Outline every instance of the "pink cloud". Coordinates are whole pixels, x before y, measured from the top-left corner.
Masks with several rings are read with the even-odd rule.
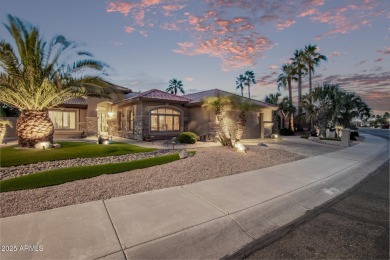
[[[280,67],[276,65],[272,65],[268,68],[273,69],[278,69]]]
[[[125,26],[124,30],[125,30],[126,33],[131,33],[135,31],[135,28],[130,26]]]
[[[295,20],[289,19],[288,19],[283,22],[277,24],[276,26],[278,30],[283,30],[290,27],[291,26],[296,23]]]
[[[238,39],[230,38],[211,37],[211,38],[204,40],[202,38],[198,38],[195,43],[189,42],[178,43],[180,49],[172,50],[177,53],[191,56],[203,54],[212,57],[220,58],[222,62],[222,68],[224,71],[234,69],[255,65],[257,59],[261,58],[264,52],[273,46],[272,42],[268,39],[256,33],[253,33],[249,35]]]
[[[110,2],[107,7],[106,10],[108,12],[119,12],[127,16],[131,9],[135,6],[137,6],[133,3],[119,2]]]
[[[373,61],[375,62],[379,62],[383,61],[383,58],[379,58],[375,60]]]

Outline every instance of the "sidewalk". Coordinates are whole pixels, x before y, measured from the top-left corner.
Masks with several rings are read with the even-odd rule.
[[[275,230],[304,215],[306,211],[314,208],[337,196],[355,185],[389,159],[388,142],[378,137],[367,135],[365,142],[346,149],[285,164],[221,178],[181,186],[76,205],[40,212],[0,219],[1,246],[10,246],[18,252],[1,252],[1,259],[125,259],[125,254],[127,259],[198,258],[220,258],[236,251],[256,239]]]

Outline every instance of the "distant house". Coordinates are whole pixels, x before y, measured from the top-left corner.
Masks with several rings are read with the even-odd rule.
[[[154,89],[140,93],[135,93],[126,88],[118,87],[123,96],[113,96],[113,100],[94,98],[84,99],[80,98],[67,101],[60,106],[49,110],[49,115],[53,122],[55,129],[55,138],[79,137],[90,135],[102,135],[117,136],[139,140],[143,139],[145,135],[151,135],[155,139],[165,139],[177,136],[180,132],[191,131],[204,138],[214,138],[218,126],[214,112],[202,108],[202,100],[206,97],[227,96],[236,95],[222,90],[216,89],[180,96]],[[272,111],[278,109],[273,105],[253,99],[241,98],[256,105],[256,110],[249,112],[243,138],[258,138],[270,135],[272,127]],[[227,124],[236,124],[239,112],[231,108],[227,112]]]

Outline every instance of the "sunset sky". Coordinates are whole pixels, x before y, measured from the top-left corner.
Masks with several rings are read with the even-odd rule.
[[[316,44],[319,48],[319,52],[327,56],[328,60],[317,67],[313,84],[334,83],[363,97],[376,114],[390,110],[390,0],[280,0],[143,0],[121,1],[93,0],[0,0],[0,16],[2,24],[7,22],[6,15],[11,14],[38,26],[45,39],[49,40],[55,35],[61,34],[72,40],[82,43],[84,49],[93,53],[97,59],[104,61],[110,65],[109,78],[112,82],[138,92],[154,88],[165,90],[170,79],[175,78],[182,80],[187,93],[216,88],[239,94],[235,87],[235,78],[246,70],[252,70],[256,73],[257,85],[251,87],[251,97],[263,101],[265,95],[277,91],[276,77],[281,73],[280,67],[288,62],[294,51],[310,44]],[[0,31],[0,38],[10,42],[9,34],[2,25]],[[305,77],[303,91],[307,91],[308,83]],[[287,95],[287,91],[282,90],[282,95]],[[293,89],[296,95],[296,83]]]

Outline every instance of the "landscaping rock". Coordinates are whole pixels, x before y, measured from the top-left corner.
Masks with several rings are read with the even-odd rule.
[[[258,143],[257,145],[261,147],[268,147],[266,144],[262,143]]]
[[[186,150],[181,150],[183,151],[180,151],[179,155],[180,159],[184,159],[189,157],[189,155]]]

